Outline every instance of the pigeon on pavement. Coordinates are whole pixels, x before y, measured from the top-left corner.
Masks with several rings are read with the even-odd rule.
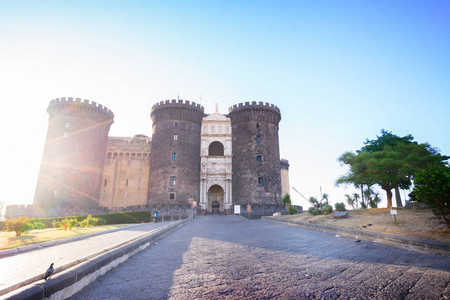
[[[50,267],[47,269],[45,274],[44,279],[47,280],[47,278],[51,277],[54,271],[53,265],[55,264],[53,263],[51,263]]]

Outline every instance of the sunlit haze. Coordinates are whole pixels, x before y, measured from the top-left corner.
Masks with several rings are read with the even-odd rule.
[[[1,199],[9,204],[32,204],[48,123],[47,106],[53,98],[72,97],[92,100],[109,108],[115,113],[115,121],[110,130],[110,136],[151,135],[150,109],[154,103],[164,100],[177,98],[197,102],[204,106],[206,113],[213,113],[217,102],[220,113],[227,114],[229,106],[248,101],[260,101],[272,103],[280,108],[282,116],[279,133],[281,158],[289,160],[292,201],[306,208],[310,206],[292,187],[306,197],[329,193],[330,203],[345,202],[344,194],[356,192],[352,187],[334,187],[334,181],[348,170],[336,160],[343,152],[359,150],[367,139],[375,139],[382,128],[400,136],[412,134],[417,142],[427,142],[440,149],[442,154],[450,155],[450,2],[444,1],[6,1],[0,1],[0,91],[3,107],[0,111],[1,132],[0,149],[2,158]],[[385,199],[385,191],[379,193]]]

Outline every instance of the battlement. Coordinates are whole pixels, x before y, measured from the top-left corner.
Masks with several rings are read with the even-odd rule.
[[[289,161],[285,159],[281,159],[280,162],[281,169],[289,170]]]
[[[192,102],[188,100],[184,100],[180,99],[176,100],[177,99],[171,99],[173,100],[169,100],[161,101],[153,105],[151,110],[152,112],[157,109],[167,107],[180,107],[191,108],[199,110],[203,113],[204,111],[204,107],[199,104]]]
[[[229,112],[228,116],[231,120],[232,126],[242,123],[246,123],[251,121],[271,123],[277,126],[281,119],[281,115],[280,110],[277,106],[268,103],[252,101],[254,102],[250,102],[240,103],[229,108]]]
[[[47,111],[51,117],[56,115],[61,112],[69,108],[72,109],[79,108],[81,113],[76,115],[97,119],[100,121],[112,120],[114,117],[114,113],[107,107],[102,105],[95,102],[84,99],[83,101],[79,98],[68,97],[68,98],[63,97],[61,98],[57,98],[50,101]]]
[[[280,109],[276,106],[272,104],[265,102],[259,101],[261,102],[252,101],[251,103],[249,102],[242,103],[236,104],[231,107],[229,107],[229,113],[240,110],[247,109],[264,109],[271,110],[275,112],[280,113]]]

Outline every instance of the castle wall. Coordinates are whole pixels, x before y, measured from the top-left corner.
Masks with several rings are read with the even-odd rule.
[[[229,116],[231,120],[233,139],[233,161],[232,165],[233,171],[233,205],[258,204],[267,204],[276,205],[281,203],[281,183],[278,126],[281,116],[278,108],[267,103],[246,102],[245,104],[241,104],[230,107]]]
[[[125,137],[109,137],[102,182],[102,188],[100,201],[100,205],[109,209],[115,209],[123,207],[128,207],[147,204],[147,198],[150,161],[151,139],[142,135],[137,135],[133,138]]]
[[[150,160],[150,176],[148,192],[148,204],[159,204],[180,205],[188,203],[190,198],[194,198],[198,203],[200,194],[199,190],[200,182],[199,176],[200,168],[200,141],[201,125],[204,109],[200,105],[181,100],[166,101],[155,104],[152,108],[151,116],[153,123],[152,148]]]
[[[35,195],[34,203],[35,210],[41,210],[44,216],[50,211],[55,212],[60,208],[73,206],[96,207],[100,198],[101,182],[109,129],[113,121],[114,115],[110,110],[96,103],[85,100],[69,98],[53,99],[48,106],[49,122],[46,140]]]
[[[8,208],[9,216],[25,214],[31,216],[58,216],[131,210],[159,210],[171,218],[184,217],[192,211],[188,199],[193,198],[198,204],[199,213],[211,213],[219,202],[219,213],[232,213],[234,205],[253,205],[251,218],[276,212],[286,213],[281,204],[281,198],[289,189],[289,163],[279,158],[278,124],[281,119],[280,109],[268,103],[254,102],[231,106],[227,116],[217,113],[205,116],[203,107],[195,103],[181,100],[165,100],[154,105],[150,115],[153,122],[152,138],[142,135],[131,137],[107,137],[115,115],[108,109],[93,102],[62,98],[51,101],[47,110],[49,114],[49,123],[43,157],[33,205],[26,208],[20,206]]]

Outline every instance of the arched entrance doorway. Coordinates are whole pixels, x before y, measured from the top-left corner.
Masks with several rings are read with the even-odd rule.
[[[213,201],[212,204],[212,214],[219,214],[220,209],[220,205],[219,202],[215,201]]]
[[[224,191],[221,186],[217,185],[214,185],[209,188],[208,193],[208,210],[213,214],[219,214],[224,207]]]

